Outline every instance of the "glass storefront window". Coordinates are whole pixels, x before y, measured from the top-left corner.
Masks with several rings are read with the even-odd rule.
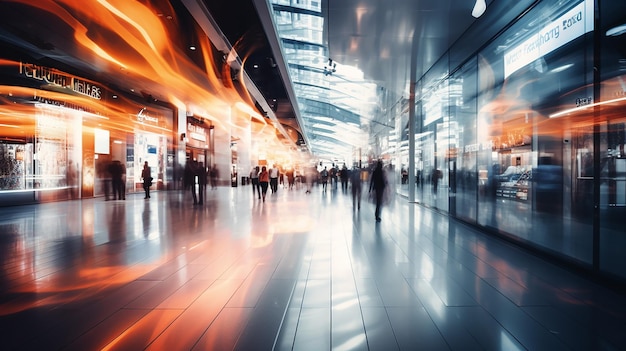
[[[478,223],[586,263],[592,263],[592,231],[590,227],[576,224],[589,222],[586,218],[577,218],[572,209],[576,192],[568,190],[572,187],[573,156],[579,152],[572,148],[572,130],[565,119],[551,118],[555,113],[574,104],[577,98],[594,95],[585,88],[591,84],[590,66],[586,63],[593,57],[589,38],[589,18],[593,19],[593,12],[585,2],[569,1],[557,4],[540,3],[478,55],[478,61],[477,169],[479,189]]]
[[[456,121],[450,121],[450,107],[451,103],[449,89],[450,80],[441,78],[448,75],[447,59],[443,58],[428,74],[421,94],[422,100],[422,124],[421,132],[416,135],[416,154],[420,154],[421,172],[420,176],[423,186],[418,188],[416,196],[422,202],[430,206],[447,212],[449,207],[448,198],[448,190],[449,180],[448,163],[450,159],[448,153],[450,148],[454,148],[456,144]]]
[[[626,237],[623,223],[626,216],[626,76],[626,34],[626,3],[622,1],[602,1],[600,8],[601,26],[596,37],[600,40],[601,77],[600,102],[609,104],[600,106],[598,114],[595,118],[601,120],[596,128],[600,149],[594,154],[600,157],[595,163],[600,177],[598,186],[599,192],[599,267],[601,271],[626,279],[626,262],[624,258],[623,248],[626,247]],[[593,167],[588,166],[594,155],[593,144],[588,136],[579,152],[581,160],[581,178],[583,193],[580,200],[587,202],[590,200],[582,198],[585,193],[593,193],[589,188],[590,176],[593,180]],[[592,136],[593,127],[586,127],[587,132],[583,135]]]
[[[476,222],[476,208],[477,192],[479,187],[484,189],[486,179],[483,175],[479,175],[477,162],[479,146],[477,142],[476,115],[477,68],[476,58],[470,60],[451,77],[450,93],[452,102],[450,108],[450,119],[457,122],[457,146],[451,150],[450,161],[450,192],[455,195],[451,200],[451,207],[454,203],[454,214],[458,217],[470,222]]]

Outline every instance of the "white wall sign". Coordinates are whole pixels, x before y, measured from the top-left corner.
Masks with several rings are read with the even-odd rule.
[[[594,29],[593,22],[594,14],[593,1],[587,0],[582,2],[556,20],[543,27],[528,39],[521,44],[508,51],[504,54],[504,62],[505,78],[509,76],[518,70],[537,59],[542,57]]]

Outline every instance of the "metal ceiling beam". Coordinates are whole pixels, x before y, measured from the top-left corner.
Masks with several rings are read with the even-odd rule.
[[[273,123],[274,127],[279,130],[280,134],[288,140],[293,142],[293,146],[297,146],[297,140],[292,140],[286,130],[282,125],[264,97],[256,85],[250,78],[243,68],[243,64],[241,59],[219,27],[202,0],[181,0],[183,4],[200,27],[209,38],[211,42],[218,50],[228,53],[228,57],[234,57],[235,59],[227,63],[234,69],[241,70],[245,81],[245,85],[251,95],[263,109],[265,113]],[[282,62],[282,55],[280,59]]]
[[[310,141],[305,129],[305,125],[298,105],[298,100],[292,85],[292,80],[283,54],[282,47],[276,28],[272,19],[271,6],[267,0],[252,0],[257,11],[271,48],[277,66],[288,97],[292,106],[297,120],[300,127],[300,131],[307,147],[310,145]]]

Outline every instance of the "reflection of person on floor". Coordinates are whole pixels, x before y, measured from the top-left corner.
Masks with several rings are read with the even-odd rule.
[[[150,198],[150,186],[151,188],[153,178],[151,176],[151,171],[149,166],[148,161],[145,161],[141,176],[143,180],[143,187],[145,192],[145,196],[144,199],[146,199]]]
[[[369,189],[370,193],[374,190],[376,203],[375,216],[377,222],[381,222],[381,213],[383,198],[385,190],[386,185],[386,181],[383,169],[383,164],[381,160],[379,160],[371,176],[370,185]]]

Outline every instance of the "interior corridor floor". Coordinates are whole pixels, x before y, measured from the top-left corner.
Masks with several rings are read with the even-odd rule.
[[[338,190],[312,191],[280,189],[263,202],[252,195],[251,186],[207,190],[206,204],[193,206],[190,193],[156,192],[146,201],[141,194],[128,195],[125,201],[106,201],[102,198],[4,208],[0,208],[0,349],[7,350],[483,350],[626,350],[626,296],[533,255],[506,242],[481,233],[446,216],[398,198],[382,210],[382,222],[375,222],[373,205],[363,200],[360,211],[353,210],[351,197]]]

